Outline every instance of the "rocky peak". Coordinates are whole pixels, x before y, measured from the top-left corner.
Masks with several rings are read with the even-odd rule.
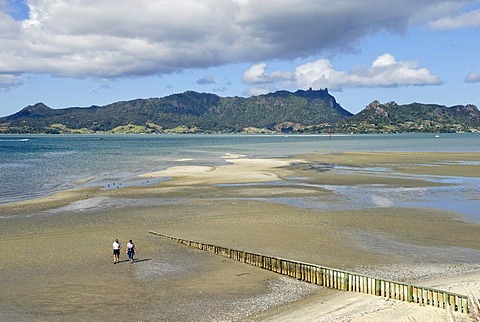
[[[465,106],[465,110],[470,114],[478,115],[480,112],[477,106],[472,104],[468,104]]]
[[[388,112],[384,109],[385,105],[381,104],[378,100],[375,100],[368,105],[365,110],[377,116],[381,116],[387,118],[388,118]],[[393,103],[391,102],[387,104],[388,107],[388,104]]]

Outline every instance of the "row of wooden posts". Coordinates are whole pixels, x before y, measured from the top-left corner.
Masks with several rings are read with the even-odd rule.
[[[462,313],[468,313],[468,296],[454,293],[442,290],[405,283],[386,280],[337,269],[329,268],[307,263],[244,251],[232,249],[185,239],[175,237],[152,231],[148,232],[164,238],[172,240],[185,245],[252,265],[300,280],[334,289],[369,294],[397,300],[415,303],[453,310]]]

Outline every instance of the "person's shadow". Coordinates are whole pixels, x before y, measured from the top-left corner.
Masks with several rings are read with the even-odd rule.
[[[133,262],[134,263],[147,261],[151,261],[153,259],[149,258],[145,258],[147,259],[134,259]]]
[[[136,263],[141,262],[150,261],[153,259],[149,258],[144,258],[146,259],[134,259],[132,263]],[[129,262],[129,260],[127,259],[123,260],[121,260],[117,263]]]

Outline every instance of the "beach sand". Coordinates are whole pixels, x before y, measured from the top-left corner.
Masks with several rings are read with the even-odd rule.
[[[144,175],[148,178],[167,177],[171,179],[155,185],[108,190],[91,188],[60,192],[46,198],[0,205],[0,242],[5,251],[0,262],[0,320],[11,321],[110,320],[213,321],[291,321],[450,321],[452,315],[448,311],[366,295],[336,291],[305,283],[241,263],[186,247],[147,233],[152,230],[179,237],[393,279],[450,290],[465,294],[467,290],[480,294],[480,227],[456,213],[434,209],[389,207],[340,210],[310,209],[278,201],[287,198],[311,198],[328,204],[343,203],[326,185],[351,185],[374,184],[395,188],[437,186],[441,183],[423,179],[422,175],[480,176],[479,154],[333,153],[326,152],[299,156],[294,159],[251,159],[233,154],[225,157],[232,164],[213,167],[182,166]],[[138,247],[137,261],[130,265],[122,251],[121,263],[113,265],[111,243],[118,237],[124,246],[132,238]],[[330,168],[340,165],[366,171],[333,173]],[[380,167],[390,169],[386,175],[369,169]],[[458,321],[468,321],[466,314],[453,314]]]

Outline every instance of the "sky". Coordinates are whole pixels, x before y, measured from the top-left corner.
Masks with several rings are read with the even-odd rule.
[[[29,105],[41,102],[52,108],[84,107],[140,98],[162,97],[191,90],[219,95],[247,97],[282,90],[295,91],[299,89],[328,89],[342,107],[355,114],[375,100],[405,104],[415,102],[440,104],[448,106],[474,104],[480,107],[480,0],[268,0],[0,0],[0,116],[10,115]]]

